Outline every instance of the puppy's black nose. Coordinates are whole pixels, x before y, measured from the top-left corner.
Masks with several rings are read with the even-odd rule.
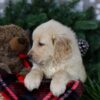
[[[22,37],[18,38],[18,42],[21,44],[25,44],[26,43],[26,39],[24,38],[20,38]]]

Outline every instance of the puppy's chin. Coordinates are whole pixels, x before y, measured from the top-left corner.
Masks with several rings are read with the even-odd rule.
[[[48,59],[46,60],[33,60],[33,64],[34,63],[40,66],[44,66],[49,64],[51,60],[52,59]]]
[[[40,66],[41,66],[45,65],[45,61],[41,61],[33,59],[32,62]]]

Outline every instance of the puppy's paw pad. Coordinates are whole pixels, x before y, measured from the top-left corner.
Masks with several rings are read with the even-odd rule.
[[[32,91],[34,89],[38,89],[40,85],[40,81],[41,83],[40,79],[37,78],[29,73],[28,76],[27,74],[24,80],[25,87],[30,91]]]
[[[58,97],[59,96],[64,93],[66,89],[66,85],[62,83],[59,83],[51,82],[50,89],[53,94],[54,95]]]

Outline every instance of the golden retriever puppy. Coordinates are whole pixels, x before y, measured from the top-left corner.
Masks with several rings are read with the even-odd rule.
[[[83,82],[84,82],[86,78],[86,74],[82,60],[78,45],[77,40],[75,36],[75,33],[69,28],[54,20],[51,20],[47,22],[42,24],[35,29],[33,33],[32,40],[33,38],[33,45],[30,51],[29,50],[29,55],[31,55],[33,60],[33,66],[34,66],[31,70],[26,76],[24,82],[27,89],[30,90],[30,91],[39,87],[44,75],[45,75],[46,78],[52,79],[51,81],[50,88],[51,92],[56,96],[58,96],[65,92],[66,88],[66,84],[71,80],[80,80]]]

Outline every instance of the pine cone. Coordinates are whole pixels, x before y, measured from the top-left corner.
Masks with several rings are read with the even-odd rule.
[[[85,55],[87,52],[89,48],[89,45],[87,41],[82,39],[78,39],[78,43],[80,51],[82,56],[86,56]]]

